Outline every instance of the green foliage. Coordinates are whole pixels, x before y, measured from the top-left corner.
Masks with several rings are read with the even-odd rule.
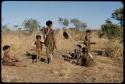
[[[73,20],[72,18],[70,22],[75,26],[76,30],[79,30],[81,27],[81,29],[85,29],[87,26],[87,24],[83,22],[82,22],[78,19],[74,18]]]
[[[75,19],[71,19],[70,23],[71,22],[76,28],[77,31],[80,27],[81,23],[82,22],[78,19],[74,18]]]
[[[6,25],[2,25],[2,29],[7,29],[8,26]]]
[[[63,21],[63,18],[60,17],[58,20],[61,25]]]
[[[120,21],[121,26],[123,26],[123,8],[121,7],[115,10],[114,11],[112,14],[112,18],[116,19],[116,20]]]
[[[119,25],[115,24],[113,24],[110,20],[106,20],[106,23],[102,25],[101,26],[100,37],[103,37],[101,36],[106,35],[109,39],[112,38],[121,37],[122,35],[122,29]]]
[[[68,19],[65,18],[63,22],[64,27],[65,26],[68,26],[69,24],[69,23]]]
[[[30,31],[31,32],[32,32],[40,28],[40,24],[37,20],[30,18],[32,19],[28,19],[24,20],[23,24],[24,28]]]
[[[81,29],[84,30],[86,29],[87,25],[86,23],[81,23],[80,26]]]
[[[68,23],[71,23],[75,26],[76,30],[80,30],[78,29],[84,30],[87,26],[87,24],[83,22],[82,23],[79,19],[75,18],[71,19],[70,21],[66,18],[61,18],[60,16],[59,20],[58,18],[59,24],[64,25],[62,26],[66,27],[70,24]]]
[[[19,25],[14,25],[15,28],[19,27],[17,26]]]
[[[69,25],[69,20],[65,18],[64,19],[60,17],[58,20],[60,24],[61,24],[65,27]]]

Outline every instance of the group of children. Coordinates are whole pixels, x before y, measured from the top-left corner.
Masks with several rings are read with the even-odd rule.
[[[36,40],[34,44],[36,46],[36,50],[37,56],[35,62],[37,62],[40,58],[42,53],[42,49],[43,43],[46,47],[46,51],[47,57],[46,55],[47,59],[46,57],[46,63],[50,64],[48,63],[52,62],[53,54],[55,48],[56,50],[56,42],[53,29],[52,28],[52,21],[48,21],[46,22],[47,28],[43,29],[42,32],[43,32],[43,36],[44,42],[41,41],[41,37],[40,35],[36,35]],[[84,43],[86,46],[86,48],[82,48],[81,45],[77,45],[77,47],[74,51],[74,54],[76,55],[74,55],[77,59],[77,64],[80,64],[81,65],[84,60],[85,63],[87,59],[86,55],[87,57],[86,53],[87,55],[89,51],[90,53],[90,36],[91,32],[92,31],[88,30],[86,32]],[[2,63],[3,65],[16,66],[25,66],[27,65],[22,65],[21,62],[22,61],[20,61],[16,58],[11,58],[9,53],[10,49],[10,46],[9,45],[5,45],[3,48],[4,52],[5,50]]]
[[[90,43],[91,45],[90,41],[91,35],[91,31],[89,30],[87,30],[86,33],[84,40],[84,42],[83,42],[85,46],[83,47],[79,44],[77,44],[75,49],[74,50],[74,54],[72,55],[73,57],[72,58],[77,60],[76,64],[79,65],[83,66],[87,66],[90,65],[90,64],[93,60],[93,58],[91,54],[90,55],[91,47]]]
[[[52,62],[53,53],[55,48],[56,48],[55,41],[54,32],[52,28],[52,21],[50,21],[50,20],[46,22],[47,28],[46,28],[42,30],[43,34],[44,42],[41,41],[41,36],[40,35],[36,35],[36,42],[35,40],[34,44],[36,47],[36,53],[37,53],[35,62],[36,62],[40,59],[42,52],[42,47],[44,43],[46,47],[46,55],[47,53],[46,63],[50,64],[48,63]],[[2,62],[3,65],[12,66],[25,66],[27,65],[22,65],[21,62],[22,61],[20,61],[16,58],[11,57],[13,58],[11,58],[9,53],[10,51],[10,46],[9,45],[5,45],[4,47],[3,45],[3,51],[5,51],[4,54]]]

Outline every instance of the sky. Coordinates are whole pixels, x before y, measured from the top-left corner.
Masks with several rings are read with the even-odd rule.
[[[25,19],[27,19],[31,18],[35,19],[40,22],[41,26],[46,26],[45,24],[47,20],[52,20],[53,22],[53,28],[62,28],[62,25],[59,24],[58,19],[60,17],[69,19],[76,18],[83,22],[87,23],[88,28],[92,29],[96,29],[100,28],[101,25],[104,24],[104,23],[106,19],[111,17],[113,11],[118,8],[121,7],[122,7],[122,3],[118,1],[93,1],[89,2],[85,1],[3,1],[2,4],[2,25],[6,24],[11,27],[10,28],[15,29],[17,29],[12,27],[14,25],[19,25],[19,27],[22,27],[22,24]],[[111,19],[113,23],[119,23],[119,22],[113,19]],[[69,27],[71,27],[74,25],[70,24]]]

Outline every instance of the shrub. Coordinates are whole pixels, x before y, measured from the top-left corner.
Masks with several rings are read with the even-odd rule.
[[[111,21],[107,20],[106,19],[106,23],[102,25],[101,26],[101,30],[98,32],[99,36],[99,37],[106,36],[107,36],[108,39],[115,38],[113,37],[118,38],[120,37],[121,39],[123,36],[123,30],[122,32],[123,28],[122,28],[118,25],[117,24],[113,24]]]

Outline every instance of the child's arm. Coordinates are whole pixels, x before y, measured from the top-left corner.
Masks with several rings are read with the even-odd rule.
[[[15,57],[11,58],[12,61],[17,62],[21,62]]]
[[[54,35],[54,45],[55,49],[57,49],[56,42],[55,33]]]
[[[11,58],[7,56],[5,59],[6,61],[11,62],[12,62],[12,59]]]
[[[84,44],[87,45],[88,45],[88,39],[85,35]]]
[[[41,41],[41,44],[45,44],[45,43]]]
[[[50,31],[49,27],[48,30],[46,34],[47,36]]]

